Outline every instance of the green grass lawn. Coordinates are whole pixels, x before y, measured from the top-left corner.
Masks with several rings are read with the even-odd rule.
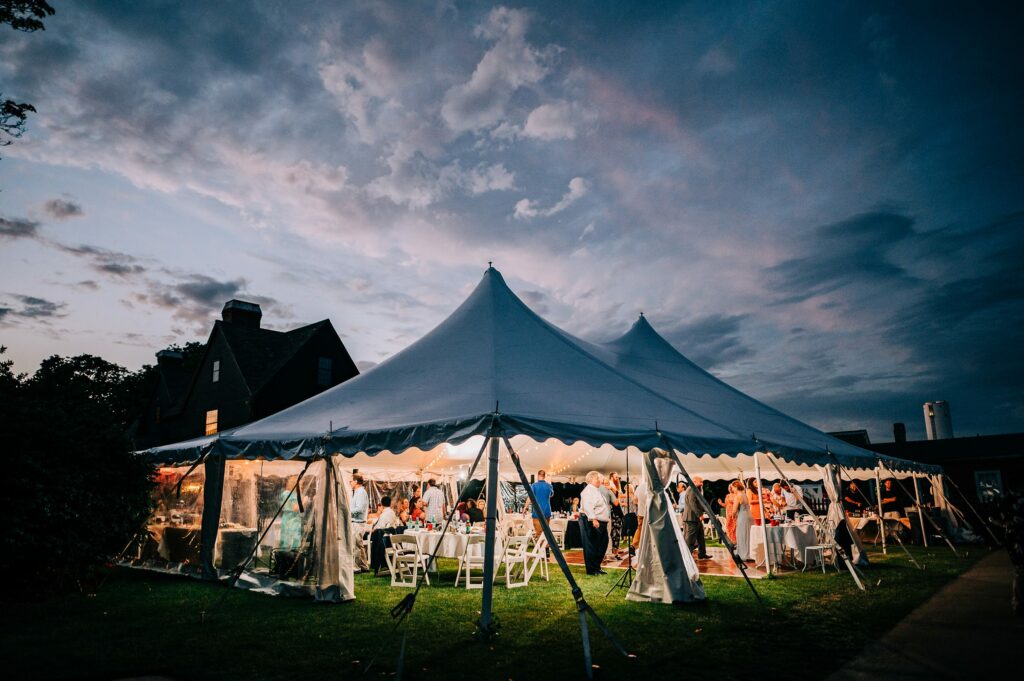
[[[71,595],[40,603],[5,605],[0,630],[6,678],[114,679],[131,675],[162,674],[178,679],[312,679],[383,678],[392,673],[399,640],[389,640],[391,607],[409,591],[390,588],[386,578],[356,575],[357,601],[340,605],[324,605],[233,590],[218,610],[210,611],[225,587],[179,578],[118,569],[95,595]],[[705,577],[708,603],[685,608],[627,602],[620,590],[605,598],[605,593],[621,573],[592,578],[576,572],[589,602],[638,659],[626,661],[592,628],[594,659],[606,679],[668,678],[697,672],[703,679],[754,678],[762,674],[820,678],[841,665],[986,552],[972,548],[969,558],[957,559],[946,549],[911,549],[927,569],[919,572],[900,554],[872,552],[867,593],[859,593],[848,574],[810,572],[754,582],[771,611],[761,615],[743,579]],[[551,583],[535,582],[527,589],[495,589],[494,608],[503,626],[497,639],[486,644],[473,641],[473,624],[479,612],[480,592],[453,588],[455,561],[442,561],[441,585],[424,588],[410,618],[405,676],[411,679],[514,679],[583,678],[578,621],[565,580],[553,567]],[[357,672],[383,643],[386,650],[369,676]]]

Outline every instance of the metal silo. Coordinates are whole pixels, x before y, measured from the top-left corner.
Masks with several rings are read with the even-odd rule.
[[[953,432],[949,406],[946,401],[925,402],[923,408],[927,438],[929,440],[944,439],[953,438]]]

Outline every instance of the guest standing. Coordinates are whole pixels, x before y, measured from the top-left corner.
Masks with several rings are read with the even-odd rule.
[[[697,495],[702,493],[703,480],[699,477],[692,477],[693,483],[684,494],[684,505],[683,516],[684,538],[688,547],[692,551],[696,549],[698,559],[709,559],[706,549],[704,531],[702,520],[704,513],[703,506],[698,499]]]
[[[351,520],[355,523],[362,523],[366,522],[369,509],[369,500],[367,491],[364,485],[364,478],[360,475],[354,474],[350,482],[352,490],[351,513]]]
[[[739,496],[737,488],[738,481],[732,481],[729,486],[725,500],[726,520],[726,533],[732,543],[736,543],[736,524],[737,526],[735,503],[735,497]]]
[[[620,505],[619,497],[621,484],[620,479],[617,473],[612,473],[609,477],[605,486],[606,490],[606,498],[610,505],[611,512],[610,531],[610,547],[613,556],[618,557],[618,551],[621,543],[624,514]]]
[[[601,473],[591,470],[586,477],[586,485],[580,496],[580,515],[579,519],[586,571],[588,575],[606,574],[601,568],[602,560],[607,550],[608,542],[607,526],[610,520],[610,507],[605,496],[601,491]]]
[[[546,481],[546,471],[542,469],[537,472],[536,480],[531,486],[533,494],[537,501],[537,505],[532,510],[532,520],[534,529],[535,537],[539,537],[543,535],[541,520],[542,516],[549,526],[552,513],[551,508],[551,501],[554,491],[552,485]]]
[[[732,512],[735,518],[735,543],[739,559],[749,561],[750,530],[752,522],[750,499],[743,483],[739,481],[735,481],[736,492],[733,496],[731,502]]]
[[[425,502],[427,518],[428,522],[436,523],[444,520],[445,516],[445,501],[443,492],[437,486],[436,480],[432,478],[427,481],[428,487],[423,496],[423,501]]]

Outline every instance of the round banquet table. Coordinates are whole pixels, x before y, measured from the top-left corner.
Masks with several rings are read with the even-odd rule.
[[[783,557],[785,549],[792,549],[796,562],[803,563],[805,556],[804,548],[817,544],[817,537],[812,523],[788,523],[775,526],[767,525],[763,527],[752,525],[750,531],[749,555],[755,560],[757,565],[764,565],[766,561],[763,530],[767,531],[770,561],[777,566]],[[812,562],[808,563],[807,567],[817,565],[817,555],[807,556]]]
[[[583,547],[581,533],[580,524],[578,518],[568,518],[565,530],[563,543],[566,550]]]
[[[402,534],[416,538],[421,554],[429,556],[440,543],[436,557],[455,558],[461,558],[465,553],[469,537],[474,536],[482,536],[483,533],[475,532],[468,534],[458,534],[450,532],[443,534],[439,531],[407,530]],[[497,545],[495,549],[495,562],[500,561],[501,553],[501,538],[499,535]],[[484,545],[480,544],[473,548],[476,555],[483,555]],[[437,568],[435,564],[431,564],[429,568],[432,572],[436,572]]]

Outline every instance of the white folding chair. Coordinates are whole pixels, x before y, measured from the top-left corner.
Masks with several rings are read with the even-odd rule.
[[[528,568],[530,559],[527,553],[527,547],[529,539],[528,534],[509,537],[506,541],[501,560],[505,567],[505,579],[506,587],[510,589],[529,585]]]
[[[419,571],[423,569],[425,582],[429,585],[430,583],[427,565],[428,556],[423,554],[415,537],[403,535],[391,535],[391,547],[386,551],[385,556],[391,576],[391,586],[416,587]]]
[[[468,535],[465,550],[459,560],[455,586],[458,587],[460,579],[464,577],[466,589],[481,589],[484,583],[482,574],[479,581],[474,582],[471,574],[474,567],[482,571],[485,565],[482,547],[485,543],[485,535]],[[473,551],[476,546],[481,547],[479,551]]]
[[[534,539],[532,547],[527,550],[527,555],[529,563],[525,577],[526,582],[528,583],[537,569],[540,568],[540,574],[544,577],[545,581],[550,581],[549,575],[548,550],[548,543],[544,535],[540,535]]]
[[[559,548],[564,549],[565,535],[568,522],[567,518],[551,518],[549,522],[550,529]]]
[[[835,533],[835,525],[830,521],[824,520],[815,526],[816,530],[816,544],[804,548],[804,564],[801,572],[806,571],[809,561],[809,557],[812,553],[817,555],[823,573],[826,573],[826,563],[830,564],[839,569],[836,564]]]

